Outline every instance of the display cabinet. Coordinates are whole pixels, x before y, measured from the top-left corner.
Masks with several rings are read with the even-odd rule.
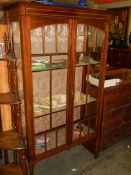
[[[16,3],[6,7],[7,18],[8,18],[9,33],[11,40],[11,44],[15,50],[15,55],[18,59],[18,78],[19,92],[22,102],[23,129],[25,140],[27,141],[28,157],[30,169],[32,175],[34,166],[38,161],[55,154],[63,150],[69,149],[73,146],[87,142],[93,139],[95,140],[95,156],[98,156],[99,138],[99,134],[100,130],[99,125],[101,118],[102,104],[104,88],[103,89],[105,75],[108,40],[109,15],[103,11],[76,8],[72,8],[44,5],[37,3]],[[90,93],[89,84],[90,77],[94,75],[94,73],[99,73],[98,88],[98,94],[97,98],[92,97]]]

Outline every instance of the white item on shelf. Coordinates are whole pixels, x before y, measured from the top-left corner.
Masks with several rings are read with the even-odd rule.
[[[113,79],[105,80],[104,84],[104,88],[111,87],[111,86],[115,86],[122,81],[120,80],[122,79],[116,78],[111,78]],[[99,86],[99,79],[96,78],[90,75],[89,77],[89,81],[92,85],[97,86]]]

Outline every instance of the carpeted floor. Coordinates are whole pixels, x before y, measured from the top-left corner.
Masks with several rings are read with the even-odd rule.
[[[130,144],[131,144],[131,138],[128,138],[124,140],[120,142],[120,143],[113,146],[102,152],[101,153],[100,157],[89,164],[88,166],[74,174],[77,175],[131,175],[131,148],[127,148],[127,145]]]
[[[86,149],[82,146],[77,146],[71,149],[72,150],[65,151],[49,158],[41,161],[40,162],[36,164],[34,171],[34,175],[131,175],[131,149],[127,149],[127,145],[131,143],[131,137],[128,137],[119,143],[114,145],[111,147],[105,150],[100,153],[99,158],[95,159],[93,155]],[[0,164],[3,163],[1,159]]]
[[[131,175],[131,150],[127,149],[127,145],[131,142],[131,137],[128,137],[128,138],[122,141],[118,144],[114,145],[111,147],[101,152],[98,159],[94,159],[94,156],[87,150],[83,147],[81,146],[77,146],[72,149],[68,151],[65,151],[47,159],[40,162],[35,166],[34,175]]]

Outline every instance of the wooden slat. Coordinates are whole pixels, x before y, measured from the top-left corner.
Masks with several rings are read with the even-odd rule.
[[[0,167],[0,175],[23,175],[21,167],[17,164],[15,164],[11,163],[13,164],[9,164],[1,166]]]
[[[24,149],[23,143],[22,140],[16,131],[11,130],[11,131],[0,132],[0,149],[6,149],[15,150]]]
[[[5,93],[0,93],[0,104],[11,104],[12,105],[21,103],[20,100],[19,96],[17,94]]]

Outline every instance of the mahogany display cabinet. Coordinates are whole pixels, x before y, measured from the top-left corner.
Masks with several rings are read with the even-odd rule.
[[[19,92],[22,102],[23,126],[24,137],[25,137],[27,144],[27,150],[30,170],[30,174],[33,174],[34,165],[39,161],[64,150],[66,150],[76,145],[86,143],[91,140],[95,140],[95,148],[94,155],[98,157],[99,138],[101,115],[102,110],[104,87],[103,89],[105,74],[108,43],[109,24],[110,16],[106,12],[101,11],[77,8],[71,8],[45,5],[33,2],[31,3],[15,3],[5,8],[8,22],[10,39],[12,37],[11,44],[15,50],[15,55],[18,59],[18,78]],[[91,96],[89,86],[89,81],[90,77],[94,72],[99,74],[97,99]]]

